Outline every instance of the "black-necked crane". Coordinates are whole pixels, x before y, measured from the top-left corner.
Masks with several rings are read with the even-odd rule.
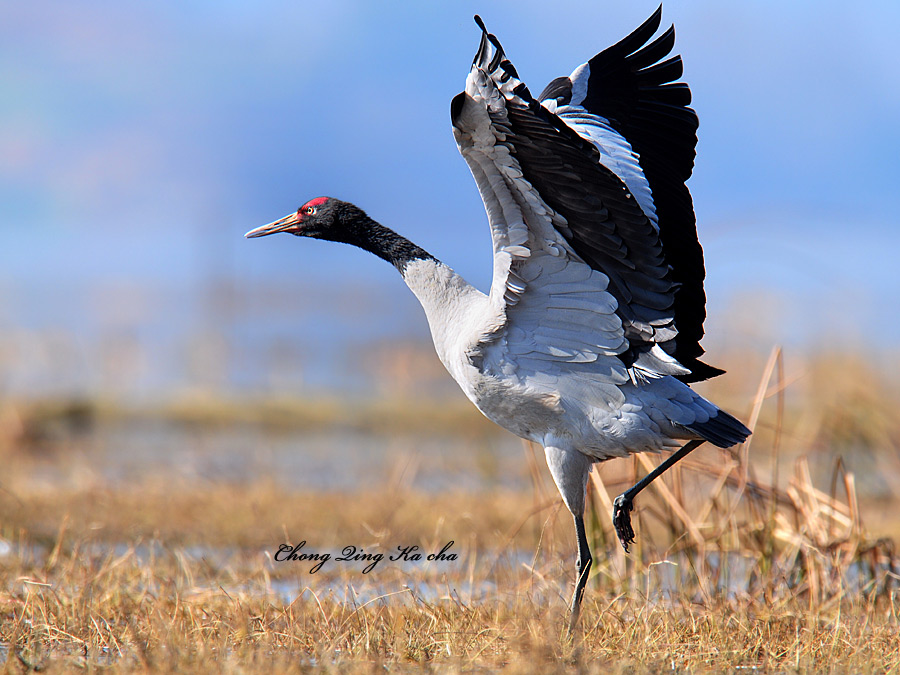
[[[574,520],[579,554],[569,626],[575,626],[592,560],[583,520],[588,477],[593,463],[640,452],[679,449],[651,473],[615,500],[613,519],[624,550],[635,540],[630,518],[634,497],[652,480],[706,440],[723,449],[744,441],[750,432],[743,424],[693,391],[688,385],[724,372],[700,361],[705,307],[703,252],[698,240],[691,196],[685,184],[692,172],[698,123],[682,73],[682,58],[669,56],[674,44],[673,26],[651,41],[660,26],[661,8],[626,38],[579,66],[570,76],[554,79],[536,99],[520,79],[497,39],[476,16],[483,35],[465,87],[451,102],[451,119],[456,142],[473,175],[486,208],[493,244],[493,277],[489,293],[480,292],[434,256],[373,219],[355,205],[329,197],[314,198],[284,218],[246,233],[249,238],[281,232],[356,245],[394,264],[425,310],[437,355],[471,401],[487,417],[518,436],[541,444],[551,473]]]

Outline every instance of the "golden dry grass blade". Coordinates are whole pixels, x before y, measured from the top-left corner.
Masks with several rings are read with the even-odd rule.
[[[615,528],[612,518],[613,510],[613,504],[599,471],[599,467],[595,466],[590,473],[591,482],[594,487],[594,491],[601,503],[601,510],[604,526],[607,526],[612,538]],[[614,545],[610,554],[610,561],[612,569],[619,578],[624,574],[625,556],[624,550],[619,547]]]
[[[650,483],[660,494],[665,502],[674,512],[684,525],[694,542],[699,546],[703,546],[706,543],[695,523],[685,509],[661,478]],[[645,454],[641,454],[636,456],[648,473],[656,467]]]
[[[771,351],[758,385],[751,412],[747,424],[750,431],[755,433],[770,380],[778,362],[781,351],[781,347],[776,345]],[[749,452],[755,435],[750,435],[739,448],[739,465],[738,469],[739,481],[738,486],[730,506],[718,528],[723,531],[727,528],[723,527],[733,518],[743,496],[749,476],[750,469]]]

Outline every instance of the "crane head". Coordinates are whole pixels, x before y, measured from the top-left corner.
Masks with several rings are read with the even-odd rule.
[[[325,235],[335,223],[336,207],[340,202],[329,197],[318,197],[305,203],[295,212],[273,222],[254,229],[245,234],[245,238],[254,238],[282,232],[293,234],[297,236],[304,236],[316,238],[332,238]]]

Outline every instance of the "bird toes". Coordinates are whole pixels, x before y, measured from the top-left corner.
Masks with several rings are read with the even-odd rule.
[[[633,509],[633,501],[622,494],[615,499],[613,505],[613,521],[617,535],[626,553],[629,553],[629,544],[633,543],[635,539],[635,534],[632,527],[630,513]]]

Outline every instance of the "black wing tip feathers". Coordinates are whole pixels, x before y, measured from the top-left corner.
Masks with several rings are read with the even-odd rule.
[[[640,45],[644,43],[660,28],[662,17],[663,6],[661,3],[654,12],[642,23],[629,34],[613,47],[623,44],[627,44],[633,41],[638,41]]]
[[[651,15],[645,22],[645,24],[654,24],[653,33],[657,30],[661,24],[663,9],[663,5],[661,2],[656,9]]]
[[[500,42],[496,36],[488,32],[484,23],[479,15],[475,15],[475,21],[482,31],[481,40],[472,65],[489,73],[493,73],[498,67],[502,67],[505,72],[510,76],[517,77],[515,70],[511,63],[507,59],[503,48]],[[493,54],[488,46],[490,44],[493,48]]]
[[[691,371],[689,375],[684,375],[676,376],[676,378],[683,382],[688,384],[707,380],[724,374],[726,371],[717,367],[708,364],[696,358],[691,359],[683,359],[687,362],[681,364]]]
[[[495,48],[498,54],[503,55],[503,49],[501,44],[496,36],[488,31],[483,21],[479,15],[475,15],[474,19],[481,30],[483,34],[482,39],[486,38]]]
[[[661,25],[662,13],[662,4],[660,4],[650,17],[623,39],[609,49],[624,49],[625,56],[639,49],[654,35]],[[637,43],[636,45],[632,47],[633,43]]]

